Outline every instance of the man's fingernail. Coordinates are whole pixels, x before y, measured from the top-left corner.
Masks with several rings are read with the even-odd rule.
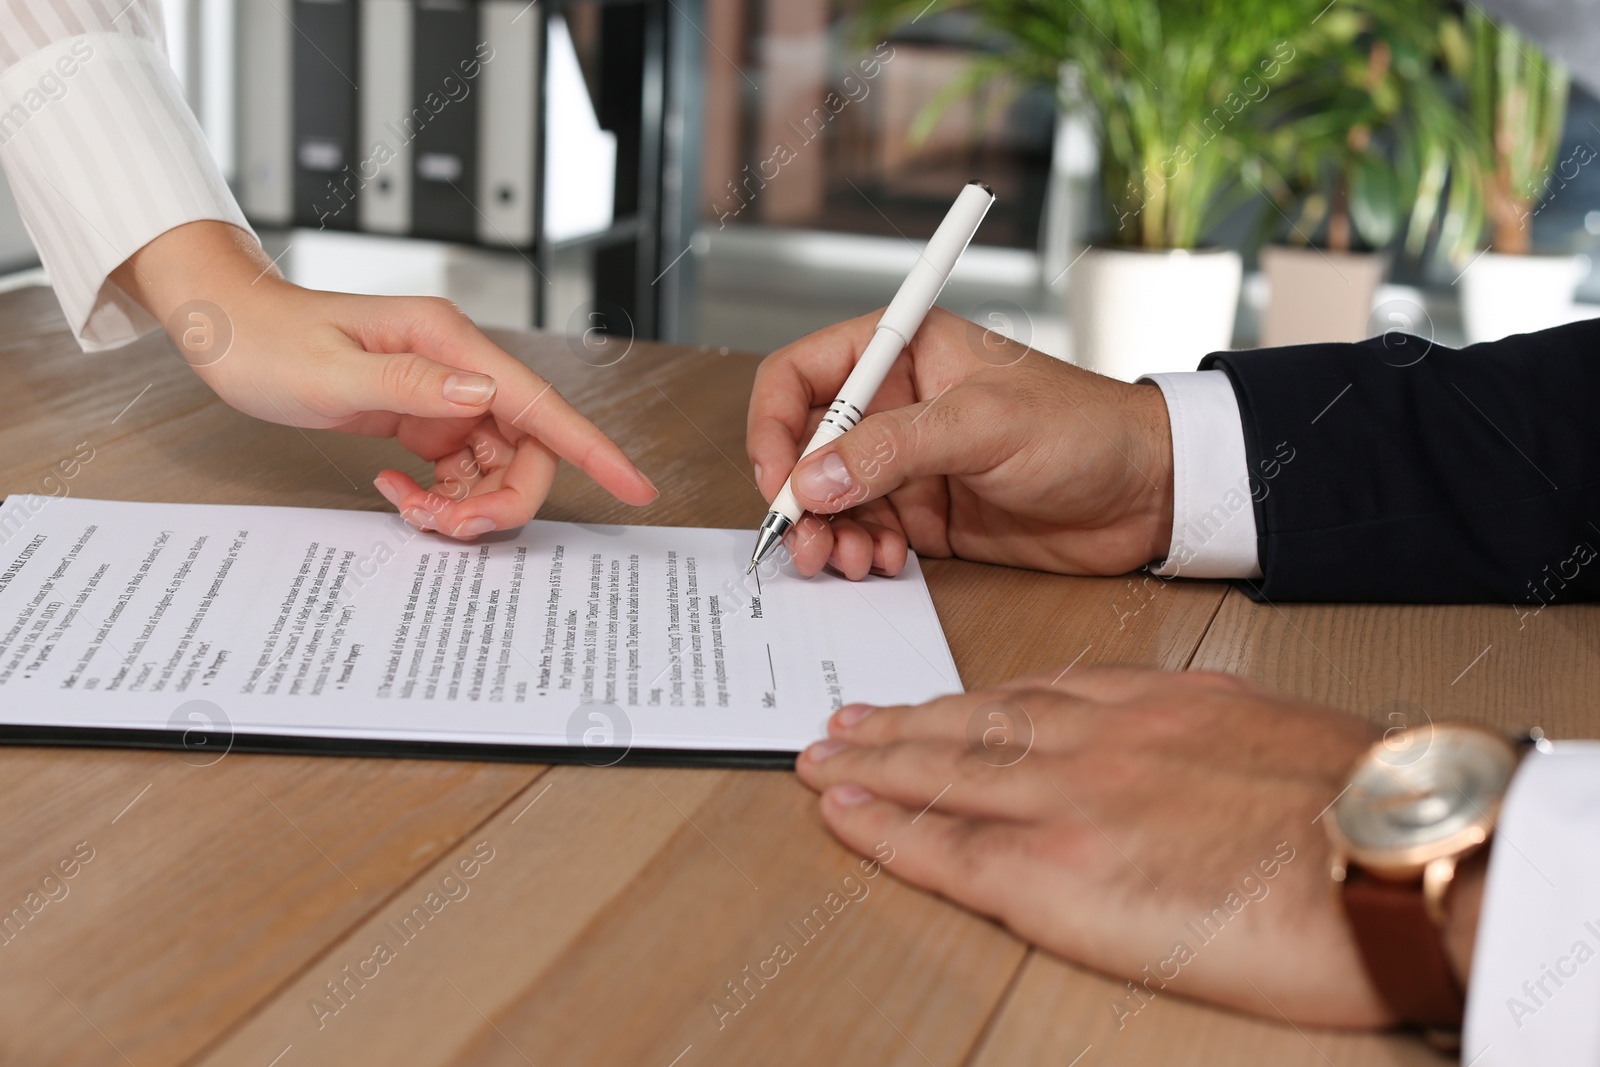
[[[478,405],[486,402],[494,396],[498,383],[492,378],[485,375],[458,372],[448,376],[443,387],[443,396],[451,402],[470,405]]]
[[[390,504],[398,507],[400,503],[400,495],[387,478],[380,476],[374,480],[374,485]]]
[[[836,714],[836,720],[841,726],[850,727],[856,725],[875,710],[873,706],[862,704],[851,704],[840,709]]]
[[[459,524],[455,531],[455,536],[462,538],[473,538],[489,532],[495,528],[496,524],[492,518],[485,516],[480,516],[465,520]]]
[[[849,492],[852,484],[848,469],[836,453],[829,452],[818,461],[803,465],[794,473],[794,488],[801,495],[809,499],[825,501],[839,497]]]
[[[842,741],[829,739],[815,742],[804,751],[809,762],[818,763],[824,762],[848,746]]]
[[[871,799],[872,795],[869,791],[858,785],[851,783],[847,783],[829,787],[828,794],[836,804],[846,807],[857,806]]]

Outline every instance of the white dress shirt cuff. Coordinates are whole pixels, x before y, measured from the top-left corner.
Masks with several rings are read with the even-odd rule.
[[[1499,818],[1476,937],[1465,1022],[1462,1063],[1480,1067],[1538,1064],[1600,1064],[1600,847],[1600,742],[1559,742],[1549,754],[1531,752],[1513,780]]]
[[[108,278],[136,250],[171,228],[197,220],[220,220],[250,230],[206,143],[163,52],[148,40],[117,33],[93,33],[58,41],[27,56],[0,75],[0,157],[25,222],[72,329],[85,351],[122,346],[160,325]]]
[[[1258,559],[1257,531],[1241,416],[1231,383],[1222,370],[1155,374],[1140,379],[1159,386],[1167,403],[1173,444],[1174,512],[1171,543],[1167,558],[1149,569],[1159,577],[1228,578],[1255,578],[1261,575]]]

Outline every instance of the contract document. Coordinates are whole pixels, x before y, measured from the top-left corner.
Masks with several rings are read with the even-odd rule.
[[[961,688],[956,669],[916,559],[899,576],[852,583],[828,572],[806,581],[774,561],[746,577],[752,531],[536,522],[468,544],[416,530],[392,514],[275,507],[155,504],[17,495],[0,504],[0,742],[178,746],[219,755],[228,750],[585,760],[781,764],[825,732],[826,717],[845,702],[915,703]]]

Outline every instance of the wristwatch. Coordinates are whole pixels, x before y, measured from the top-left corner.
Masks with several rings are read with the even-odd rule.
[[[1461,1027],[1465,998],[1444,944],[1445,903],[1459,862],[1485,847],[1493,833],[1502,799],[1519,760],[1518,748],[1502,735],[1476,725],[1427,725],[1389,732],[1359,759],[1345,788],[1323,820],[1333,846],[1332,874],[1369,976],[1384,1002],[1406,1023],[1445,1032]]]

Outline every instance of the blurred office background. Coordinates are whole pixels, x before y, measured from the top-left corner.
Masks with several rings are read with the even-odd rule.
[[[1257,62],[1232,96],[1223,82],[1195,103],[1194,131],[1214,115],[1231,118],[1228,173],[1202,227],[1186,239],[1132,239],[1117,227],[1119,146],[1107,143],[1096,109],[1121,90],[1095,66],[1104,58],[1138,86],[1106,2],[1059,3],[1063,46],[1028,51],[1007,30],[1003,5],[848,3],[822,0],[164,0],[170,56],[223,168],[271,254],[297,283],[353,291],[447,295],[483,324],[580,332],[594,326],[685,343],[765,353],[813,329],[886,303],[963,181],[983,178],[1000,198],[941,302],[1053,355],[1070,356],[1076,340],[1068,316],[1107,307],[1153,320],[1177,315],[1193,286],[1177,277],[1126,297],[1097,263],[1109,242],[1174,266],[1217,247],[1237,256],[1242,278],[1223,287],[1227,343],[1380,333],[1396,325],[1451,344],[1464,340],[1463,280],[1512,255],[1555,261],[1567,318],[1600,313],[1600,164],[1600,102],[1528,37],[1510,37],[1548,111],[1556,94],[1563,104],[1550,137],[1519,159],[1521,248],[1502,249],[1491,209],[1464,236],[1447,194],[1472,182],[1472,124],[1493,123],[1472,101],[1481,92],[1515,96],[1523,87],[1483,84],[1485,59],[1472,50],[1516,33],[1509,21],[1474,27],[1476,4],[1418,3],[1412,12],[1430,25],[1391,25],[1356,3],[1357,16],[1280,4],[1294,57],[1271,79]],[[1276,283],[1282,312],[1293,279],[1261,271],[1281,245],[1356,293],[1359,322],[1321,323],[1317,306],[1263,329]],[[1455,107],[1461,151],[1406,186],[1407,160],[1434,145],[1406,108]],[[0,268],[15,274],[37,262],[7,195],[0,204]],[[1171,20],[1173,33],[1236,34],[1261,3],[1207,29]],[[1413,209],[1422,196],[1435,195],[1438,210],[1417,235]],[[1322,114],[1351,128],[1302,132],[1308,116]],[[1267,123],[1284,131],[1275,144],[1240,132]],[[1144,176],[1138,210],[1163,180]],[[1460,33],[1433,35],[1440,12]],[[1438,91],[1411,100],[1419,75]],[[1168,0],[1126,0],[1158,11]]]

